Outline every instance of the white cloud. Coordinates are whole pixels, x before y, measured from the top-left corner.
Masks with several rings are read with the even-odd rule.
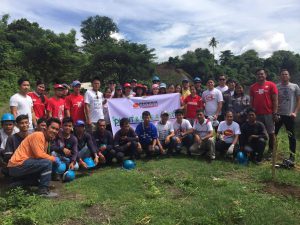
[[[68,32],[72,27],[77,30],[77,39],[82,40],[79,33],[81,20],[88,16],[99,15],[109,16],[120,25],[120,33],[114,35],[117,39],[124,38],[141,43],[147,44],[149,48],[155,48],[159,62],[165,60],[169,57],[183,54],[188,50],[193,50],[197,48],[208,48],[208,42],[211,37],[215,37],[220,42],[216,52],[216,56],[221,51],[229,49],[236,54],[240,54],[250,48],[257,50],[261,56],[269,56],[272,51],[282,49],[291,49],[296,52],[300,52],[300,16],[299,12],[300,8],[299,0],[241,0],[237,1],[223,0],[184,0],[166,0],[162,1],[152,0],[113,0],[99,1],[87,0],[83,1],[79,0],[45,0],[41,1],[31,0],[1,0],[1,6],[0,13],[9,13],[13,19],[24,17],[37,22],[43,27],[58,32]],[[62,19],[52,12],[56,10],[62,14],[69,11],[71,19]]]
[[[242,49],[242,51],[245,51],[250,49],[254,49],[259,52],[260,56],[265,58],[270,56],[274,51],[281,50],[291,50],[291,48],[285,39],[285,35],[283,33],[277,32],[267,32],[260,37],[252,40],[249,44],[245,45]]]

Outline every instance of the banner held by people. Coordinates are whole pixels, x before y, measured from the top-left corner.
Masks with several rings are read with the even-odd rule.
[[[135,129],[138,123],[142,122],[142,111],[149,111],[151,114],[152,122],[156,125],[160,119],[161,112],[166,110],[169,112],[169,116],[170,120],[174,120],[175,116],[174,111],[180,107],[180,96],[177,92],[173,94],[169,94],[149,96],[144,97],[122,98],[114,98],[108,100],[108,107],[110,118],[113,134],[115,134],[120,128],[119,123],[122,118],[128,118],[130,122],[131,127]]]

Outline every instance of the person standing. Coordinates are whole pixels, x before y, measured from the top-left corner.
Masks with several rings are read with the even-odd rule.
[[[30,83],[28,79],[26,78],[20,78],[18,81],[19,88],[19,92],[13,95],[10,99],[10,109],[15,118],[20,115],[22,114],[24,115],[28,115],[29,121],[29,129],[31,133],[36,125],[36,121],[35,114],[33,108],[33,102],[30,96],[27,95],[29,91],[30,87]]]
[[[263,123],[265,126],[269,136],[269,141],[268,158],[266,159],[270,160],[274,149],[275,139],[275,126],[274,122],[277,120],[278,100],[278,90],[276,84],[270,81],[266,81],[267,74],[265,70],[261,68],[256,70],[257,82],[250,87],[250,103],[252,108],[254,109],[257,116],[257,120]]]
[[[276,120],[275,127],[275,134],[277,135],[283,124],[287,131],[289,140],[290,158],[293,162],[295,159],[296,144],[295,129],[295,120],[300,109],[300,89],[298,85],[290,82],[290,75],[287,69],[283,69],[280,74],[280,78],[281,82],[277,84],[278,92],[278,110],[279,118],[277,122]]]
[[[221,91],[216,88],[214,88],[214,81],[211,79],[210,78],[207,82],[207,90],[203,92],[202,99],[205,104],[205,115],[208,117],[212,118],[212,122],[218,119],[219,116],[221,112],[222,108],[223,101],[223,97]]]
[[[47,96],[44,95],[45,91],[45,84],[43,81],[39,80],[36,83],[36,88],[34,92],[30,92],[26,95],[29,95],[31,98],[33,102],[33,109],[35,114],[36,120],[40,119],[41,118],[46,118],[46,107],[48,99]]]
[[[74,81],[73,81],[71,85],[73,89],[74,92],[69,95],[65,98],[65,116],[67,117],[71,117],[74,122],[74,123],[78,120],[80,120],[85,121],[84,106],[84,98],[80,93],[81,84],[80,81],[76,80]]]
[[[182,96],[183,100],[188,96],[191,94],[190,89],[189,80],[186,78],[182,80]]]
[[[62,121],[64,117],[64,113],[65,99],[63,98],[64,86],[60,84],[55,84],[54,87],[54,96],[50,98],[49,98],[47,106],[47,117],[49,118],[53,118],[51,117],[57,118],[61,121]]]
[[[219,85],[215,88],[221,91],[223,93],[228,90],[228,86],[226,84],[226,76],[223,74],[218,77]]]
[[[85,111],[86,121],[88,128],[88,132],[92,133],[95,130],[97,122],[100,119],[104,119],[103,106],[103,100],[104,102],[103,94],[99,91],[101,84],[100,78],[96,77],[95,76],[92,80],[92,90],[87,90],[84,97],[85,107]]]

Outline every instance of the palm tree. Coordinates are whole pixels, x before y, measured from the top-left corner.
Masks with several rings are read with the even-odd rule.
[[[214,51],[217,46],[219,42],[217,41],[215,37],[212,37],[209,43],[209,46],[212,47],[213,51],[214,58],[215,60],[215,51]]]

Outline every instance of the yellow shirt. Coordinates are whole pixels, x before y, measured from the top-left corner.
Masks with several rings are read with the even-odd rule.
[[[183,99],[184,99],[191,94],[190,89],[184,90],[183,88],[182,90],[182,95]]]

